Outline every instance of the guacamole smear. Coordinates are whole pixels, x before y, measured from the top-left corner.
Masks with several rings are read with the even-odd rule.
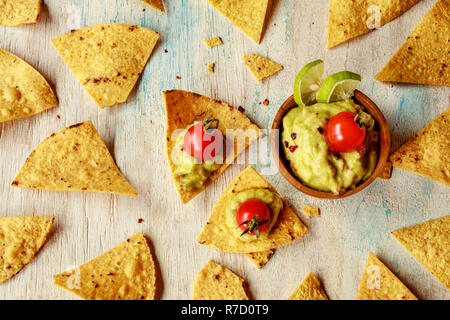
[[[196,159],[183,150],[184,148],[184,138],[187,131],[193,125],[190,125],[177,137],[176,144],[172,155],[175,166],[174,175],[179,179],[182,189],[188,191],[205,188],[205,184],[212,172],[219,169],[221,165],[217,163],[223,160],[219,156],[213,159],[207,161],[201,162]]]
[[[241,241],[248,242],[260,239],[266,239],[270,233],[277,220],[279,214],[283,206],[283,202],[281,198],[278,194],[266,189],[250,189],[237,193],[229,202],[226,209],[226,224],[229,230],[228,231]],[[259,238],[254,235],[247,234],[241,235],[242,231],[237,223],[236,218],[237,211],[241,204],[250,199],[258,199],[264,202],[269,206],[271,213],[271,219],[267,228],[264,232],[260,233]]]
[[[356,113],[363,111],[363,107],[357,104],[351,99],[331,103],[319,103],[305,107],[297,107],[289,111],[283,119],[283,127],[281,136],[285,157],[288,161],[292,171],[302,183],[310,187],[321,191],[341,194],[357,185],[371,176],[377,164],[379,134],[374,128],[374,120],[368,128],[363,147],[355,151],[339,153],[330,149],[326,141],[324,133],[328,120],[342,112],[351,112]]]

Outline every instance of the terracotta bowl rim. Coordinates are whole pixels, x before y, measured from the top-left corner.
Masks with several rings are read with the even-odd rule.
[[[378,159],[377,165],[374,171],[370,177],[353,189],[347,190],[344,194],[337,195],[330,192],[325,192],[314,189],[305,185],[292,173],[290,168],[285,162],[282,148],[281,137],[278,130],[282,128],[282,120],[285,114],[297,106],[294,100],[293,95],[286,100],[284,102],[279,109],[273,121],[270,137],[271,150],[273,157],[277,163],[278,168],[283,177],[296,189],[308,195],[319,198],[326,199],[341,199],[355,194],[361,191],[367,187],[381,174],[386,163],[389,155],[391,139],[388,125],[383,114],[376,104],[372,100],[359,90],[354,91],[354,98],[358,103],[364,107],[367,112],[371,114],[376,121],[380,132],[380,137]]]

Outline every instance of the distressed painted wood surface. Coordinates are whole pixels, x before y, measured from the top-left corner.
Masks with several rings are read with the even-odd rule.
[[[164,142],[165,114],[161,91],[176,88],[195,91],[245,108],[248,115],[264,129],[269,126],[279,106],[292,92],[292,84],[299,69],[306,63],[317,58],[325,59],[327,72],[345,69],[360,73],[363,79],[361,90],[373,98],[385,114],[393,133],[393,148],[397,147],[449,106],[449,88],[408,85],[391,85],[378,82],[373,79],[436,0],[424,0],[400,18],[377,31],[327,51],[328,0],[307,1],[299,0],[276,1],[262,45],[256,45],[210,6],[207,0],[165,0],[167,14],[160,13],[137,0],[97,1],[47,0],[39,24],[13,28],[0,27],[0,47],[20,56],[41,71],[55,88],[59,99],[58,107],[33,117],[1,124],[0,147],[2,154],[0,161],[0,216],[29,215],[55,215],[55,227],[46,245],[33,261],[12,279],[0,286],[0,299],[77,299],[73,295],[53,286],[52,275],[90,260],[137,232],[143,231],[152,242],[163,280],[162,299],[191,299],[194,277],[210,258],[229,268],[247,280],[254,299],[287,299],[311,270],[318,275],[331,299],[354,299],[369,252],[373,250],[421,299],[450,299],[449,291],[390,236],[391,231],[447,215],[449,206],[449,190],[447,186],[402,170],[395,170],[390,181],[376,181],[364,191],[348,199],[332,201],[311,198],[296,191],[277,173],[266,177],[297,209],[306,202],[322,208],[322,217],[310,219],[298,212],[310,231],[305,237],[279,249],[265,268],[258,270],[243,255],[221,253],[197,244],[196,239],[221,193],[232,179],[245,165],[234,165],[216,183],[187,205],[182,205],[176,193],[166,159]],[[126,104],[100,110],[72,74],[50,43],[51,39],[72,29],[107,22],[138,24],[159,32],[161,37],[138,86]],[[11,182],[28,155],[40,141],[56,130],[88,119],[93,121],[124,174],[139,193],[137,198],[103,194],[35,191],[9,187]],[[243,54],[258,53],[284,65],[284,71],[262,83],[257,83],[241,61]],[[201,40],[218,35],[224,39],[224,46],[207,49]],[[210,74],[203,70],[211,62],[216,62],[216,73]],[[268,106],[259,103],[265,99],[271,101]],[[260,162],[258,170],[264,169]]]

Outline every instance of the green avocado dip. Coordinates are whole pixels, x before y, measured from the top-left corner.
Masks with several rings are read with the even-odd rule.
[[[266,189],[250,189],[237,193],[229,202],[226,209],[226,224],[229,230],[234,236],[242,241],[247,242],[253,241],[259,239],[266,239],[270,233],[277,220],[279,214],[283,206],[282,198],[277,194]],[[271,218],[267,229],[260,233],[259,237],[258,239],[255,235],[245,234],[241,236],[242,232],[236,220],[237,211],[241,204],[250,199],[258,199],[266,203],[270,209],[271,213]]]
[[[379,134],[374,128],[374,120],[367,129],[367,133],[363,148],[351,152],[339,153],[330,149],[325,138],[324,133],[328,120],[342,112],[350,112],[357,113],[365,110],[353,100],[350,99],[329,104],[319,103],[305,107],[297,107],[289,111],[283,118],[283,127],[281,136],[285,157],[288,161],[292,172],[306,185],[317,190],[337,194],[341,194],[349,189],[353,189],[359,183],[370,177],[376,167],[378,155],[378,146]]]
[[[185,133],[194,125],[190,125],[178,136],[171,156],[175,165],[174,175],[178,177],[182,189],[188,191],[205,188],[205,184],[212,172],[219,169],[221,165],[217,163],[223,160],[220,156],[207,161],[201,162],[196,159],[183,150]]]

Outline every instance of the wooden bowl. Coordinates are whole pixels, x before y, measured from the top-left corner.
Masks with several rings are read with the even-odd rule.
[[[282,150],[282,143],[281,139],[282,123],[283,118],[289,111],[297,106],[292,96],[285,101],[277,113],[273,122],[270,138],[272,154],[278,166],[280,172],[289,183],[298,190],[304,193],[318,198],[329,199],[338,199],[350,196],[362,190],[372,183],[383,170],[389,154],[390,148],[390,132],[386,121],[382,113],[373,101],[357,89],[354,93],[354,98],[358,104],[362,105],[368,113],[369,112],[376,122],[376,126],[380,133],[380,137],[378,159],[377,165],[372,175],[366,180],[353,189],[347,190],[344,194],[337,195],[330,192],[324,192],[309,187],[302,183],[292,172],[284,157],[284,150]]]

